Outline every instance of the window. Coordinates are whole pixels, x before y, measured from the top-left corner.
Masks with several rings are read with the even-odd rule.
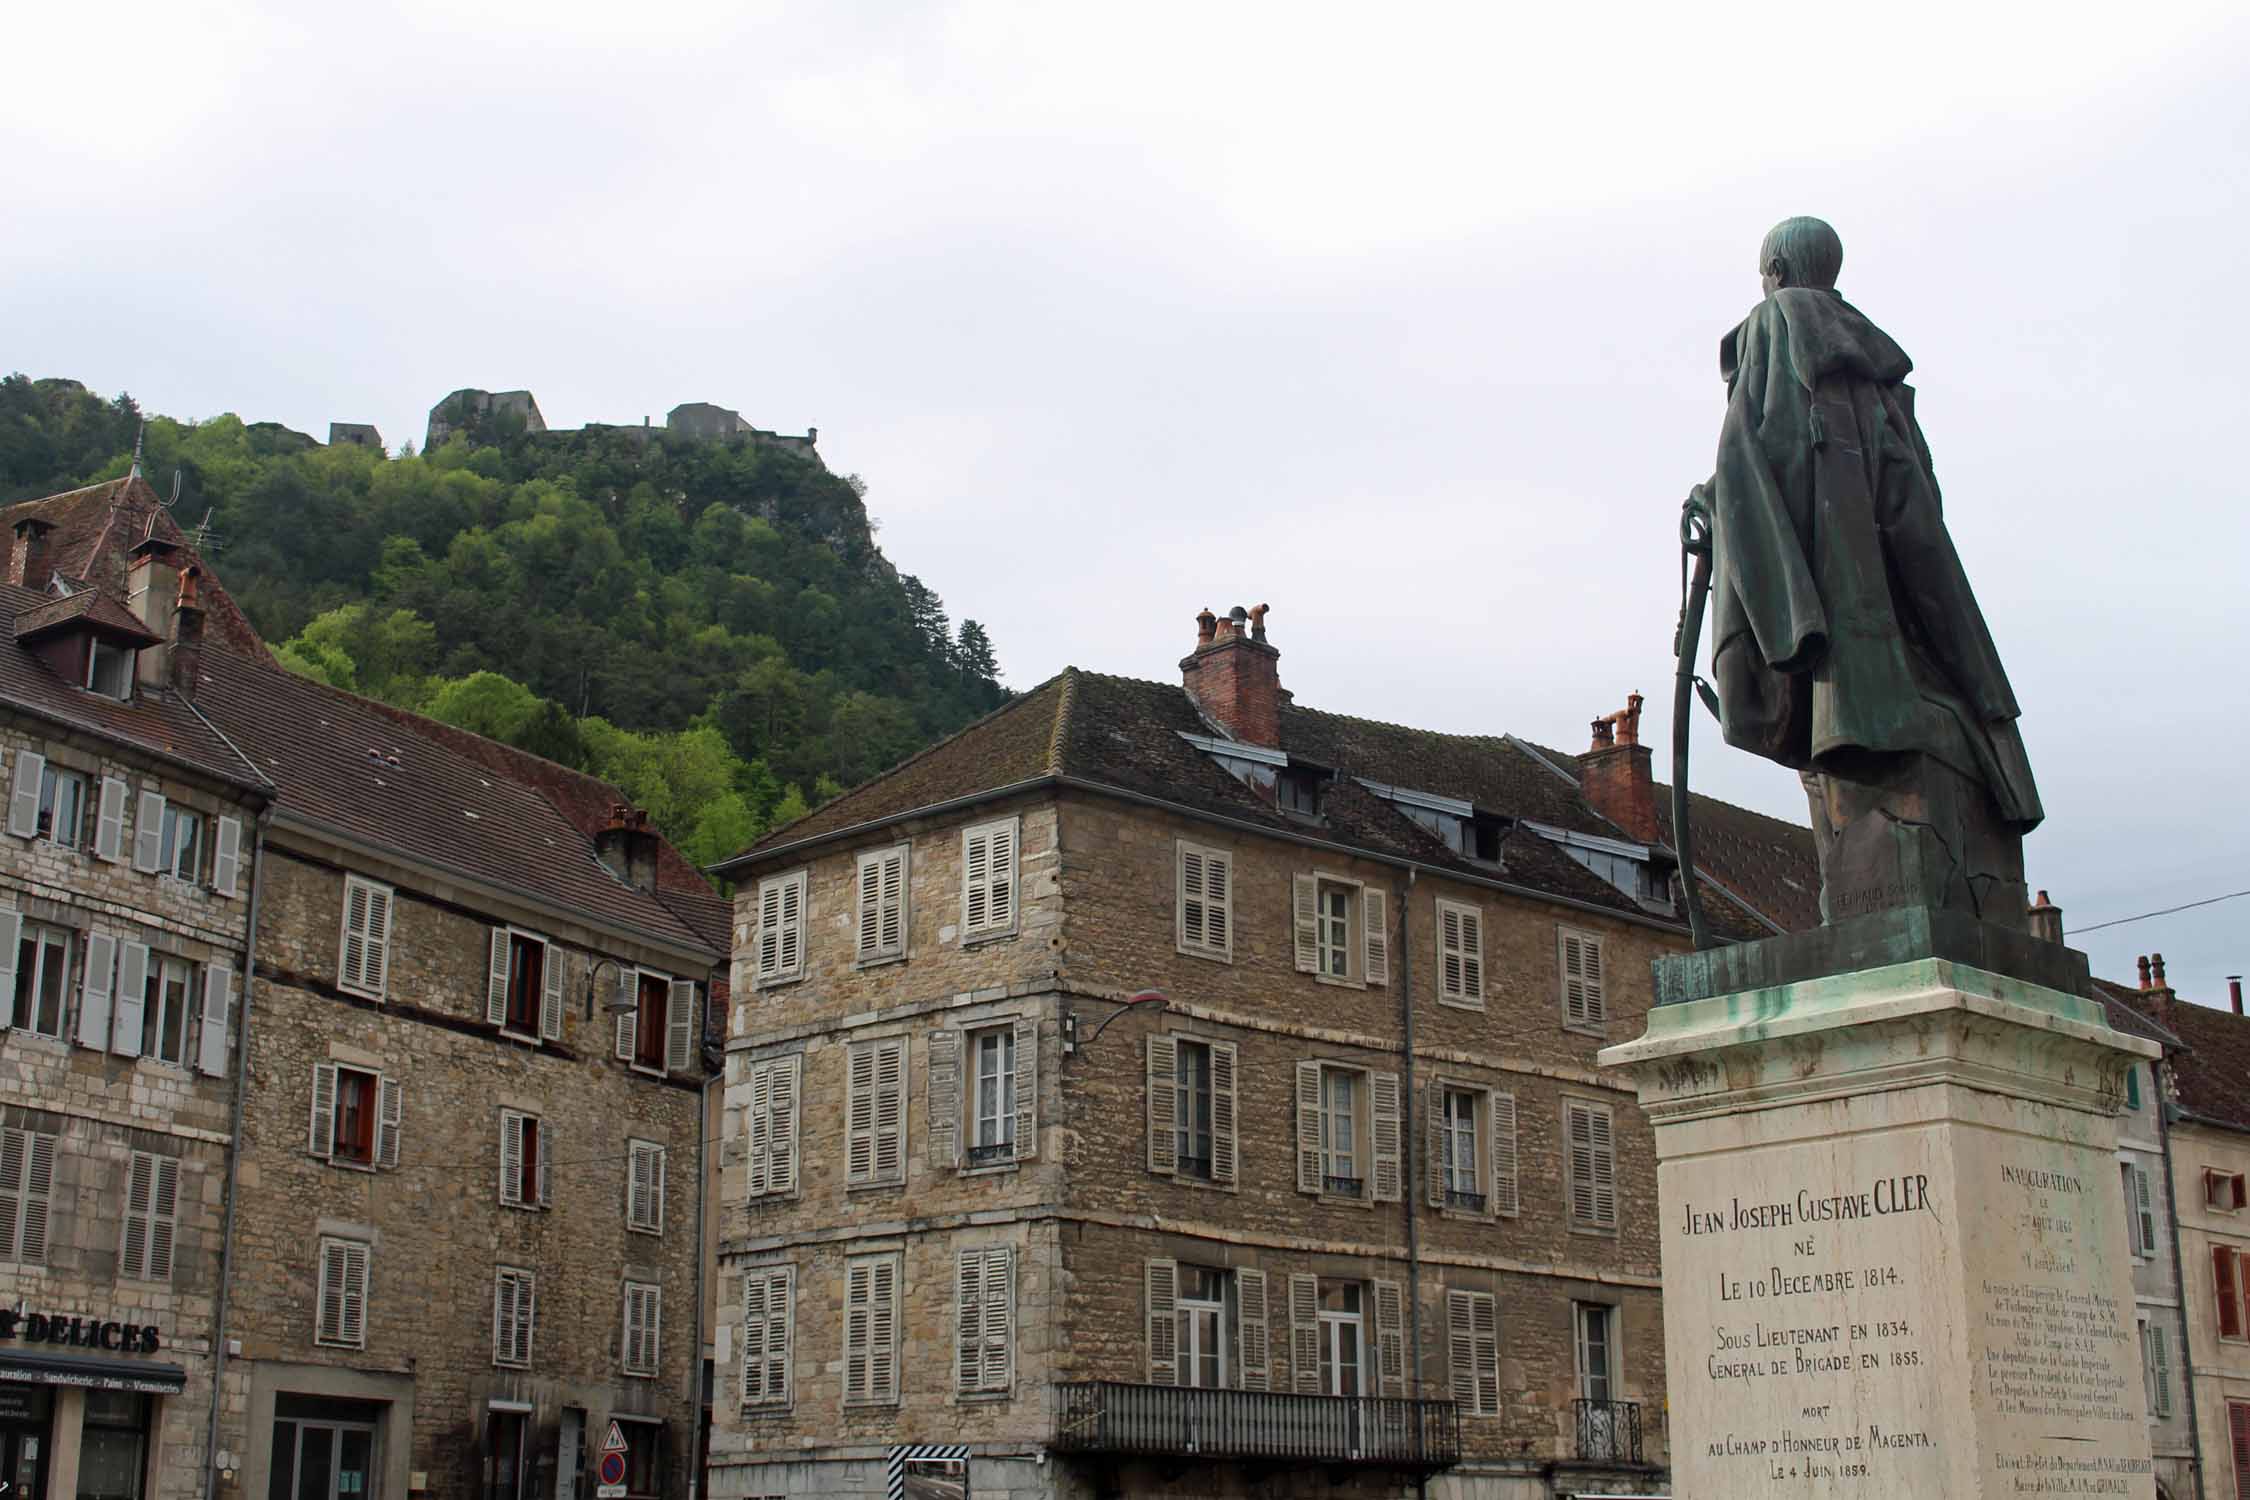
[[[1444,1175],[1444,1207],[1482,1214],[1487,1206],[1484,1177],[1480,1167],[1478,1093],[1463,1089],[1445,1089],[1443,1099],[1441,1163]]]
[[[0,1261],[24,1265],[43,1265],[46,1259],[57,1135],[0,1127]]]
[[[805,901],[807,889],[807,871],[761,880],[758,890],[759,925],[757,951],[757,983],[762,985],[802,977],[805,964]]]
[[[1012,1384],[1014,1267],[1011,1246],[967,1248],[959,1252],[957,1267],[957,1315],[956,1391],[963,1394],[1007,1393]]]
[[[2163,1326],[2144,1318],[2139,1321],[2139,1328],[2147,1408],[2151,1416],[2158,1419],[2169,1418],[2172,1412],[2168,1346]]]
[[[503,1205],[524,1208],[544,1208],[550,1205],[551,1127],[538,1117],[505,1108],[501,1111],[499,1200]]]
[[[332,1063],[315,1065],[309,1131],[309,1152],[334,1163],[369,1169],[398,1167],[402,1088],[398,1082],[362,1068]]]
[[[1495,1416],[1500,1413],[1496,1298],[1491,1294],[1450,1289],[1447,1293],[1449,1393],[1466,1415]]]
[[[535,1277],[530,1270],[502,1266],[496,1272],[494,1306],[493,1361],[496,1366],[527,1369],[531,1364],[536,1308]]]
[[[695,985],[692,981],[672,979],[658,972],[625,970],[619,993],[633,1005],[617,1017],[616,1055],[637,1069],[651,1073],[686,1072],[695,1061],[694,1014]]]
[[[95,635],[90,641],[86,687],[93,692],[122,701],[130,699],[135,670],[136,650],[122,647]]]
[[[753,1267],[745,1272],[742,1386],[742,1406],[746,1409],[787,1408],[791,1402],[791,1345],[793,1334],[794,1266]]]
[[[1190,1180],[1230,1186],[1236,1181],[1236,1085],[1237,1051],[1234,1044],[1178,1035],[1151,1035],[1147,1043],[1148,1164],[1151,1171]]]
[[[124,1391],[90,1390],[86,1392],[81,1428],[77,1494],[102,1500],[143,1500],[151,1397]]]
[[[652,1234],[662,1234],[666,1177],[666,1149],[659,1144],[640,1140],[629,1141],[627,1197],[627,1224],[629,1229]]]
[[[1609,1106],[1567,1098],[1563,1107],[1568,1161],[1569,1219],[1572,1229],[1613,1231],[1617,1224],[1612,1113]]]
[[[1293,905],[1296,968],[1333,982],[1387,984],[1387,903],[1384,893],[1351,880],[1314,874],[1293,876]]]
[[[860,854],[857,869],[857,917],[855,961],[866,963],[901,958],[906,955],[908,845],[902,844],[892,848]]]
[[[2142,1102],[2139,1078],[2141,1069],[2138,1064],[2128,1066],[2125,1073],[2126,1105],[2129,1110],[2138,1111],[2142,1106]]]
[[[1231,1289],[1227,1271],[1186,1264],[1178,1267],[1176,1330],[1179,1385],[1205,1389],[1223,1389],[1229,1387],[1233,1363],[1228,1345],[1234,1321],[1230,1311]]]
[[[365,1348],[365,1321],[370,1269],[370,1248],[365,1242],[325,1237],[321,1239],[315,1343],[352,1348]]]
[[[1283,811],[1317,818],[1320,814],[1321,776],[1310,771],[1283,768],[1276,777],[1276,797],[1279,808]]]
[[[962,939],[1013,933],[1016,923],[1016,882],[1020,819],[1013,817],[966,828],[963,834],[963,894]]]
[[[13,959],[11,1025],[18,1030],[58,1039],[63,1036],[65,991],[70,971],[71,934],[63,930],[24,922],[15,911],[0,910],[0,939]]]
[[[47,765],[41,769],[37,821],[38,835],[62,846],[77,847],[83,843],[88,787],[87,779],[81,774]]]
[[[172,1275],[178,1193],[178,1158],[135,1151],[129,1158],[119,1264],[123,1278],[167,1282]]]
[[[394,893],[391,888],[347,874],[345,881],[338,984],[344,989],[379,999],[385,995]]]
[[[967,1161],[971,1167],[1014,1159],[1016,1061],[1014,1028],[1006,1026],[970,1031],[968,1038],[971,1078],[971,1130]]]
[[[1436,904],[1440,1001],[1467,1006],[1483,1006],[1482,914],[1477,908],[1440,899]]]
[[[1400,1189],[1402,1123],[1397,1074],[1315,1062],[1297,1064],[1297,1123],[1300,1191],[1365,1201],[1397,1201]]]
[[[2203,1175],[2205,1201],[2208,1208],[2222,1212],[2236,1212],[2245,1207],[2245,1174],[2231,1174],[2206,1169]]]
[[[1623,893],[1645,902],[1669,904],[1668,881],[1660,877],[1645,854],[1635,855],[1612,849],[1591,847],[1566,839],[1561,846],[1571,858]]]
[[[797,1191],[798,1127],[802,1056],[791,1055],[752,1064],[748,1074],[748,1196],[791,1195]]]
[[[186,1057],[187,1021],[194,999],[193,971],[184,960],[168,957],[150,959],[143,995],[140,1055],[182,1065]]]
[[[1150,1384],[1211,1388],[1270,1389],[1265,1273],[1247,1268],[1232,1270],[1181,1264],[1169,1259],[1151,1259],[1144,1266]]]
[[[2236,1497],[2250,1496],[2250,1405],[2230,1401],[2227,1405],[2228,1424],[2234,1479]]]
[[[1318,1281],[1318,1393],[1333,1396],[1356,1396],[1365,1394],[1363,1284],[1356,1281],[1339,1281],[1323,1278]]]
[[[625,1480],[627,1500],[650,1500],[665,1493],[665,1430],[662,1424],[612,1413],[620,1421],[627,1443]]]
[[[1181,952],[1231,961],[1231,853],[1180,841],[1176,847],[1176,894],[1177,946]]]
[[[486,1021],[512,1035],[527,1039],[559,1040],[561,1034],[566,969],[562,953],[541,937],[506,927],[495,927],[490,935],[486,1008]]]
[[[1599,1031],[1606,1022],[1603,944],[1599,937],[1566,928],[1558,928],[1558,961],[1564,1022],[1567,1027]]]
[[[95,826],[94,851],[97,857],[108,862],[118,862],[123,856],[123,834],[127,789],[123,780],[105,776],[101,781]]]
[[[200,879],[203,867],[205,832],[205,818],[199,813],[167,802],[163,813],[160,860],[162,872],[191,883]]]
[[[1606,1304],[1575,1301],[1572,1305],[1575,1334],[1577,1389],[1578,1398],[1590,1401],[1607,1402],[1613,1399],[1614,1373],[1614,1308]]]
[[[899,1284],[901,1259],[896,1253],[848,1259],[846,1284],[843,1399],[847,1405],[894,1404],[898,1401]]]
[[[2133,1254],[2138,1258],[2149,1258],[2156,1254],[2156,1232],[2149,1173],[2133,1163],[2124,1161],[2120,1165],[2124,1191],[2129,1241]]]
[[[2246,1337],[2245,1329],[2241,1256],[2232,1246],[2213,1246],[2214,1287],[2219,1336],[2228,1340],[2240,1340]]]
[[[1512,1216],[1518,1212],[1518,1152],[1514,1095],[1441,1081],[1432,1084],[1427,1101],[1429,1182],[1429,1206],[1459,1213]]]
[[[627,1281],[624,1286],[622,1369],[627,1375],[654,1377],[660,1368],[661,1288],[654,1284]]]
[[[904,1083],[906,1068],[906,1039],[902,1036],[854,1045],[849,1050],[847,1120],[847,1187],[897,1184],[904,1182]]]

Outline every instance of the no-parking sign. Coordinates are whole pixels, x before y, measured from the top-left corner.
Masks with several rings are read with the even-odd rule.
[[[627,1492],[625,1483],[627,1446],[621,1425],[613,1419],[609,1425],[597,1470],[599,1482],[595,1492],[597,1500],[623,1500]]]

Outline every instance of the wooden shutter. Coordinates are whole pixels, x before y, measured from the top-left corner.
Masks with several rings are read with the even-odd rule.
[[[2250,1405],[2229,1402],[2227,1408],[2236,1497],[2250,1496]]]
[[[28,839],[36,836],[41,783],[45,766],[44,756],[27,750],[17,754],[8,807],[7,831],[12,835]]]
[[[1481,1414],[1476,1405],[1478,1387],[1474,1328],[1473,1293],[1450,1289],[1447,1293],[1447,1327],[1448,1395],[1468,1414]]]
[[[780,934],[778,944],[779,973],[781,977],[795,976],[803,971],[806,958],[805,927],[805,907],[808,877],[806,872],[800,871],[782,881],[779,905]]]
[[[1297,874],[1292,877],[1292,898],[1295,966],[1299,972],[1317,973],[1319,965],[1318,942],[1318,878],[1309,874]]]
[[[899,1262],[890,1256],[875,1261],[871,1268],[870,1285],[870,1389],[873,1399],[895,1403],[898,1398],[899,1315],[898,1290]]]
[[[627,1206],[628,1227],[635,1230],[661,1234],[663,1226],[663,1204],[666,1169],[664,1149],[652,1143],[636,1141],[630,1143]]]
[[[504,1025],[508,1015],[512,943],[510,931],[504,927],[494,927],[489,936],[486,1017],[487,1024]]]
[[[2143,1254],[2153,1256],[2158,1251],[2149,1173],[2137,1165],[2132,1168],[2137,1200],[2134,1210],[2139,1244]]]
[[[120,1275],[127,1279],[144,1279],[147,1271],[147,1243],[149,1216],[154,1190],[155,1157],[147,1153],[134,1152],[130,1155],[120,1250]]]
[[[753,1268],[744,1277],[744,1346],[742,1372],[742,1403],[745,1408],[785,1406],[789,1403],[789,1349],[793,1328],[793,1267]]]
[[[545,944],[542,965],[543,987],[541,1006],[540,1035],[544,1041],[559,1041],[562,1035],[565,999],[567,956],[563,949],[550,942]]]
[[[2245,1335],[2235,1267],[2235,1253],[2229,1246],[2213,1246],[2214,1288],[2220,1338],[2239,1339]]]
[[[962,1033],[950,1028],[938,1028],[929,1035],[927,1046],[926,1077],[926,1106],[929,1138],[928,1159],[931,1167],[943,1170],[957,1169],[960,1161],[959,1148],[963,1112],[961,1067]]]
[[[522,1206],[521,1188],[522,1174],[522,1137],[527,1117],[513,1110],[503,1110],[501,1114],[499,1202],[508,1206]]]
[[[1299,1192],[1318,1193],[1322,1190],[1324,1168],[1321,1137],[1322,1069],[1318,1062],[1301,1061],[1296,1064],[1296,1128],[1297,1184]]]
[[[1482,965],[1481,912],[1471,906],[1442,901],[1437,904],[1440,987],[1442,998],[1464,1004],[1483,1004]]]
[[[759,885],[759,910],[756,973],[760,982],[778,977],[781,972],[780,953],[782,931],[781,916],[783,881],[768,879]]]
[[[355,1348],[365,1347],[365,1317],[369,1275],[369,1247],[363,1242],[330,1239],[321,1241],[321,1251],[316,1342]]]
[[[848,1264],[844,1341],[844,1399],[847,1403],[871,1400],[872,1342],[872,1286],[874,1261],[854,1260]]]
[[[882,953],[880,937],[882,910],[881,899],[883,852],[870,852],[859,855],[857,865],[857,925],[855,957],[863,962]]]
[[[1447,1177],[1446,1164],[1449,1158],[1449,1122],[1446,1116],[1447,1090],[1442,1081],[1434,1081],[1425,1088],[1425,1171],[1427,1203],[1431,1208],[1444,1208]]]
[[[1318,1319],[1319,1294],[1317,1276],[1302,1273],[1289,1276],[1293,1389],[1300,1394],[1321,1394],[1319,1370],[1320,1334]]]
[[[1404,1116],[1399,1074],[1390,1072],[1377,1072],[1371,1078],[1372,1195],[1376,1202],[1400,1202],[1403,1186],[1403,1156]]]
[[[1011,818],[963,830],[963,937],[1005,932],[1014,926],[1018,819]]]
[[[1038,1076],[1039,1033],[1036,1017],[1019,1017],[1013,1023],[1014,1081],[1014,1152],[1016,1160],[1025,1161],[1036,1159],[1038,1143]]]
[[[1406,1357],[1405,1304],[1401,1286],[1397,1281],[1377,1280],[1374,1284],[1374,1298],[1377,1368],[1379,1380],[1379,1395],[1387,1397],[1403,1397],[1406,1393]]]
[[[1388,981],[1388,956],[1387,895],[1369,886],[1361,889],[1364,948],[1364,979],[1369,985],[1386,985]]]
[[[56,1136],[17,1129],[0,1130],[0,1260],[27,1265],[45,1264],[46,1258]]]
[[[207,1076],[221,1076],[225,1073],[228,1050],[232,979],[231,966],[214,962],[204,965],[203,984],[203,999],[198,1049],[198,1069]]]
[[[21,1225],[25,1169],[28,1155],[28,1132],[12,1128],[0,1128],[0,1263],[17,1261]]]
[[[848,1055],[847,1100],[847,1185],[859,1185],[874,1181],[874,1152],[876,1093],[876,1049],[864,1045],[851,1048]]]
[[[315,1064],[313,1071],[308,1147],[310,1154],[323,1159],[332,1159],[334,1146],[334,1125],[337,1091],[337,1066],[332,1063]]]
[[[241,858],[242,823],[238,817],[224,816],[217,820],[211,881],[212,889],[221,896],[232,897],[237,895]]]
[[[858,917],[856,955],[860,961],[901,955],[905,952],[908,845],[860,854],[858,861]]]
[[[1598,1026],[1606,1020],[1602,942],[1597,937],[1558,927],[1558,953],[1566,1025]]]
[[[798,1147],[802,1055],[791,1055],[768,1064],[770,1075],[768,1142],[769,1160],[767,1183],[769,1192],[792,1195],[798,1189]]]
[[[347,875],[339,971],[340,984],[379,997],[383,995],[387,973],[387,946],[391,925],[392,892],[387,888]]]
[[[118,943],[118,982],[114,990],[109,1045],[111,1051],[121,1056],[136,1057],[140,1055],[143,1036],[146,995],[151,969],[151,954],[147,945],[128,939]]]
[[[1616,1223],[1612,1121],[1607,1108],[1575,1101],[1566,1101],[1565,1108],[1571,1182],[1570,1214],[1573,1221],[1585,1227],[1612,1228]]]
[[[144,789],[138,796],[135,822],[133,868],[143,873],[157,873],[162,865],[162,837],[166,800],[161,793]]]
[[[1516,1100],[1511,1092],[1491,1091],[1486,1094],[1490,1133],[1491,1182],[1487,1207],[1496,1215],[1511,1217],[1520,1212],[1519,1177],[1519,1151]]]
[[[149,1211],[147,1252],[145,1266],[146,1279],[159,1282],[169,1281],[173,1270],[178,1194],[179,1159],[167,1156],[154,1157],[152,1196]]]
[[[1168,1175],[1177,1172],[1177,1038],[1153,1033],[1146,1038],[1147,1164],[1151,1172]]]
[[[494,1360],[496,1364],[521,1366],[530,1363],[532,1278],[528,1272],[502,1270],[496,1274],[494,1325]]]
[[[2169,1352],[2164,1327],[2152,1322],[2146,1328],[2146,1353],[2151,1391],[2151,1414],[2160,1419],[2169,1418],[2172,1413]]]
[[[1188,951],[1222,958],[1231,956],[1231,854],[1182,842],[1177,847],[1176,870],[1176,902],[1179,946]]]
[[[1237,1181],[1238,1142],[1237,1137],[1237,1048],[1234,1043],[1209,1042],[1212,1101],[1212,1182],[1229,1186]]]
[[[1177,1317],[1177,1261],[1170,1259],[1150,1259],[1145,1262],[1144,1275],[1148,1367],[1147,1380],[1151,1385],[1172,1386],[1178,1384]]]
[[[0,907],[0,1032],[8,1029],[12,1020],[22,926],[21,913],[13,908]]]
[[[991,859],[990,930],[1005,931],[1013,927],[1015,920],[1015,893],[1017,874],[1017,820],[1011,819],[992,826],[990,839]]]
[[[667,1028],[666,1069],[668,1073],[684,1073],[692,1070],[695,1060],[695,1009],[696,985],[692,980],[676,979],[670,982],[666,1016]]]
[[[638,971],[629,967],[620,970],[617,1003],[625,1007],[616,1013],[613,1038],[615,1058],[631,1063],[635,1056],[639,994]]]
[[[554,1157],[553,1145],[554,1139],[552,1126],[545,1120],[536,1122],[536,1186],[538,1207],[551,1207],[551,1173]]]
[[[1263,1392],[1271,1387],[1267,1280],[1265,1271],[1240,1268],[1234,1273],[1236,1280],[1241,1389]]]
[[[400,1164],[402,1105],[403,1086],[399,1079],[383,1075],[378,1082],[379,1101],[376,1164],[385,1169],[396,1169]]]
[[[109,1043],[112,1012],[112,996],[116,975],[116,939],[106,934],[90,933],[85,940],[85,966],[77,1028],[77,1039],[81,1045],[98,1050],[104,1050]],[[9,941],[11,956],[15,953],[20,936]],[[13,985],[5,994],[13,1001]]]
[[[1471,1309],[1475,1372],[1475,1398],[1477,1411],[1497,1415],[1499,1411],[1499,1368],[1496,1297],[1490,1294],[1472,1294]]]
[[[899,1182],[904,1180],[905,1111],[904,1106],[904,1081],[906,1066],[906,1042],[902,1036],[876,1044],[873,1170],[876,1182]]]
[[[94,853],[105,862],[118,862],[122,856],[123,831],[127,786],[122,780],[112,777],[103,777],[100,784]]]
[[[956,1380],[958,1392],[1006,1391],[1011,1381],[1011,1347],[1012,1253],[1010,1247],[963,1249],[958,1255]]]
[[[1179,946],[1195,951],[1207,951],[1209,942],[1206,908],[1204,857],[1197,847],[1181,843],[1176,850],[1176,907]]]
[[[628,1281],[625,1285],[623,1355],[623,1368],[627,1374],[653,1376],[658,1372],[660,1357],[661,1309],[661,1287],[654,1285]]]
[[[776,1063],[752,1063],[747,1076],[747,1112],[745,1122],[747,1195],[753,1198],[771,1193],[772,1157],[772,1094],[775,1083]]]

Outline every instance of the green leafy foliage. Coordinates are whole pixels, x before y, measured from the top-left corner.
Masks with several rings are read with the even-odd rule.
[[[1004,699],[990,638],[973,619],[952,627],[935,592],[893,568],[873,542],[859,484],[792,453],[745,443],[702,443],[625,427],[532,435],[490,424],[420,456],[322,445],[273,424],[245,424],[231,414],[193,423],[144,417],[128,395],[104,401],[74,381],[0,379],[0,502],[51,493],[123,474],[138,434],[144,470],[190,528],[207,519],[222,548],[216,570],[289,669],[418,711],[617,782],[693,860],[713,860],[995,707]]]

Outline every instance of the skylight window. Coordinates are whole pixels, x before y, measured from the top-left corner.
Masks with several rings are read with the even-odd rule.
[[[97,636],[90,641],[87,684],[90,691],[123,701],[129,700],[134,679],[136,651],[116,645]]]

